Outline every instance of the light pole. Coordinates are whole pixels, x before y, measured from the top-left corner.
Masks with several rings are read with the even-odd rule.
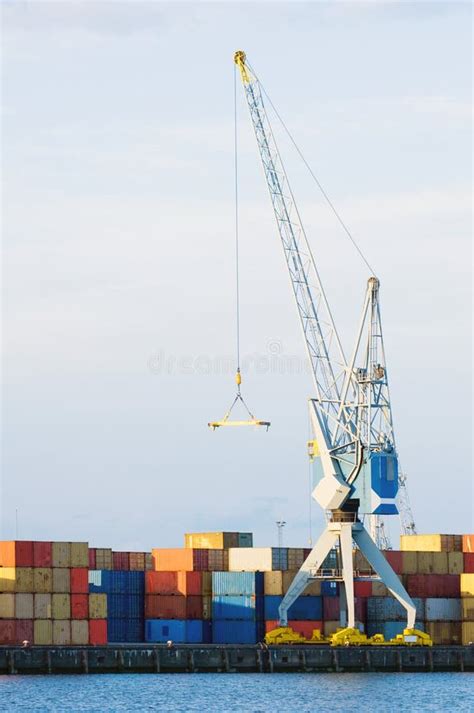
[[[276,521],[277,530],[278,534],[278,546],[279,548],[283,547],[283,529],[286,524],[286,521],[282,520],[278,520],[280,521]]]

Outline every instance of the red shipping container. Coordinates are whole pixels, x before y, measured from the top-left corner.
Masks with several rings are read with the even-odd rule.
[[[0,619],[0,645],[7,645],[16,643],[16,624],[15,620]]]
[[[203,601],[202,596],[196,596],[192,595],[186,597],[186,619],[203,619]]]
[[[33,542],[33,566],[35,567],[48,568],[52,567],[52,542]]]
[[[403,553],[400,551],[391,550],[387,550],[382,553],[396,574],[403,574]]]
[[[15,630],[16,641],[20,646],[25,640],[32,644],[34,640],[34,627],[33,620],[23,619],[25,620],[17,620]]]
[[[145,592],[149,594],[166,594],[168,595],[179,594],[178,585],[178,572],[161,572],[150,571],[145,573]]]
[[[474,534],[467,534],[462,536],[462,551],[465,553],[474,553]]]
[[[129,571],[129,552],[112,552],[112,562],[114,570],[125,571]]]
[[[7,567],[33,567],[33,541],[0,541],[0,566]]]
[[[89,594],[72,594],[70,599],[71,607],[71,619],[88,619],[89,613]]]
[[[92,645],[102,645],[107,644],[107,619],[90,619],[89,622],[89,643]]]
[[[202,583],[202,571],[194,571],[192,572],[178,572],[178,593],[188,596],[193,595],[201,595]]]
[[[474,573],[474,552],[464,552],[464,559],[463,572],[466,573]]]
[[[96,569],[96,548],[89,548],[89,569]]]
[[[368,580],[369,581],[354,581],[354,596],[358,598],[368,597],[372,596],[372,581]]]
[[[70,573],[70,590],[72,594],[87,594],[89,591],[88,574],[89,570],[85,568],[71,568]]]
[[[407,575],[406,580],[406,586],[408,593],[412,596],[422,598],[429,598],[433,597],[444,598],[460,598],[460,575],[454,575],[420,574],[418,575]]]
[[[158,595],[152,594],[145,596],[145,618],[170,619],[186,619],[186,597],[179,595]]]
[[[290,627],[296,632],[302,635],[307,639],[311,639],[314,628],[322,632],[323,628],[323,621],[302,621],[288,620],[288,626]],[[265,621],[265,631],[267,633],[279,627],[280,625],[278,621]]]

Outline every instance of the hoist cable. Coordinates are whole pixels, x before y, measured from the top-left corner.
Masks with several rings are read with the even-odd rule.
[[[246,63],[259,83],[263,93],[268,101],[279,121],[294,147],[323,196],[348,237],[373,276],[377,275],[376,274],[354,238],[338,212],[336,208],[313,171],[279,113],[276,108],[260,80],[248,62]]]
[[[236,292],[236,341],[237,363],[237,372],[240,372],[240,296],[239,273],[239,208],[238,177],[238,136],[237,113],[237,68],[234,64],[234,189],[235,211],[235,256],[236,266],[235,270]],[[238,390],[240,394],[240,384],[238,384]]]

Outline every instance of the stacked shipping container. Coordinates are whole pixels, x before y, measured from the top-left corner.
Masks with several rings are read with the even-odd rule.
[[[245,644],[257,642],[278,625],[278,608],[296,573],[310,551],[302,548],[253,548],[251,533],[199,533],[186,535],[187,548],[179,549],[154,549],[151,554],[140,552],[117,552],[104,548],[87,549],[87,543],[15,542],[0,543],[0,643],[83,644],[150,642],[226,643]],[[385,555],[417,605],[417,627],[426,630],[437,644],[468,643],[474,641],[474,536],[426,535],[401,538],[401,551],[386,551]],[[369,634],[382,633],[389,640],[405,628],[405,612],[379,580],[355,580],[356,625]],[[290,608],[288,625],[308,638],[316,628],[330,636],[340,625],[339,583],[317,579]],[[371,573],[370,566],[357,549],[354,553],[354,569],[360,577]],[[325,571],[337,569],[337,554],[333,551],[322,566]]]
[[[83,542],[53,542],[9,541],[0,543],[0,644],[23,643],[49,645],[81,645],[106,643],[106,603],[102,597],[90,597],[88,591],[88,567],[89,563],[88,544]]]

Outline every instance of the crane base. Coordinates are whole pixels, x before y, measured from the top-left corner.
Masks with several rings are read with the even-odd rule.
[[[313,632],[311,639],[307,639],[299,633],[294,631],[291,627],[279,627],[267,633],[265,637],[265,643],[271,645],[313,644],[319,644],[326,643],[326,641],[322,635],[320,630],[316,629]]]

